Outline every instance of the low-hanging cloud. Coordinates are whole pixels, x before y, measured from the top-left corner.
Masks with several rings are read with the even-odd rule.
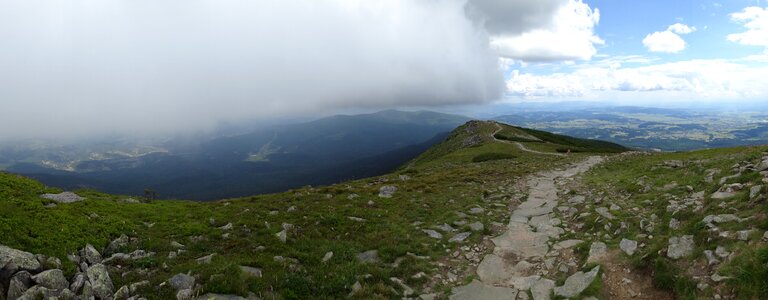
[[[504,81],[496,53],[490,49],[488,31],[467,15],[467,2],[448,0],[262,0],[78,0],[74,1],[10,0],[0,3],[0,138],[132,131],[140,133],[208,128],[224,120],[232,121],[311,112],[319,109],[437,105],[486,102],[497,99],[504,93]]]

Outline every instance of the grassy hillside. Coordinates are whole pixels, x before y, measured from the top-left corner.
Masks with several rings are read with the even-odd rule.
[[[90,243],[101,251],[112,240],[124,234],[137,240],[122,250],[127,253],[139,249],[158,253],[152,257],[111,265],[110,270],[116,288],[145,279],[151,284],[138,290],[137,294],[154,299],[174,298],[175,291],[163,283],[175,274],[191,272],[202,286],[198,293],[213,292],[246,296],[250,292],[269,299],[343,298],[352,292],[357,282],[362,288],[354,293],[355,298],[400,298],[405,289],[390,278],[400,278],[418,294],[448,292],[453,285],[473,279],[469,277],[450,278],[444,274],[465,274],[470,267],[467,261],[451,259],[450,254],[461,247],[474,244],[487,251],[483,241],[504,229],[511,205],[524,196],[517,183],[529,173],[556,167],[581,159],[580,155],[542,159],[543,155],[522,151],[513,145],[494,141],[491,137],[497,125],[491,122],[472,122],[458,128],[441,144],[429,150],[397,173],[322,187],[305,187],[282,193],[224,200],[210,203],[183,201],[153,201],[149,203],[135,203],[126,197],[85,190],[77,191],[86,201],[53,205],[51,200],[42,199],[37,195],[58,191],[26,178],[4,173],[0,176],[0,244],[26,251],[61,258],[68,279],[73,275],[77,267],[65,257]],[[368,263],[360,262],[356,255],[370,250],[378,250],[379,261]],[[263,277],[251,277],[240,271],[239,265],[262,268]],[[379,190],[385,186],[395,186],[397,190],[391,198],[379,197]],[[471,233],[465,242],[449,242],[450,237],[462,232]],[[292,224],[285,243],[277,239],[285,224]],[[194,260],[216,252],[211,264],[199,264]],[[442,233],[442,238],[432,238],[423,231],[429,229]],[[455,227],[455,232],[442,231],[436,227],[445,224]],[[471,230],[468,225],[478,221],[483,230]],[[185,245],[181,253],[172,244],[172,240]],[[334,254],[327,262],[321,261],[330,252]],[[178,252],[175,258],[169,258],[169,252]]]

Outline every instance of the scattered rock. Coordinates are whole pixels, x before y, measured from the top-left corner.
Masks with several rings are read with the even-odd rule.
[[[444,232],[453,232],[457,230],[455,229],[449,225],[444,223],[444,224],[433,227],[437,229],[438,229]]]
[[[253,277],[260,278],[263,276],[262,269],[248,266],[240,266],[241,271],[246,274]]]
[[[604,207],[599,207],[594,210],[603,217],[609,220],[611,220],[615,219],[615,215],[614,217],[609,211],[608,208]]]
[[[607,251],[607,246],[605,243],[601,242],[597,241],[599,242],[594,242],[592,243],[589,251],[589,255],[587,261],[589,263],[601,261],[600,260],[606,255]]]
[[[383,186],[379,189],[379,193],[378,196],[382,198],[389,198],[393,197],[394,193],[397,191],[397,187],[388,185],[384,186]]]
[[[77,202],[85,200],[85,198],[78,195],[72,192],[66,191],[68,192],[64,192],[57,194],[44,194],[39,197],[55,201],[61,203],[70,203]]]
[[[426,230],[421,230],[425,233],[430,237],[436,239],[442,239],[443,235],[438,232],[434,230],[428,229]]]
[[[227,224],[218,228],[221,230],[225,230],[223,231],[232,230],[233,228],[233,224],[231,223],[227,223]]]
[[[568,201],[568,203],[576,205],[578,204],[582,204],[586,201],[586,197],[582,195],[572,196]]]
[[[216,254],[217,253],[212,253],[212,254],[195,259],[197,260],[195,261],[199,264],[209,264],[211,263],[213,258]]]
[[[716,257],[712,250],[705,250],[704,252],[706,259],[707,257],[708,265],[710,266],[719,264],[720,262]]]
[[[29,272],[25,271],[21,271],[15,274],[14,274],[9,283],[7,294],[8,299],[16,299],[22,296],[28,289],[34,285],[34,282]],[[6,295],[5,293],[0,293],[0,298]],[[0,283],[0,290],[4,286]]]
[[[599,271],[599,266],[593,267],[593,269],[586,273],[580,271],[574,274],[567,278],[563,286],[554,288],[555,295],[568,298],[572,298],[577,296],[587,288],[594,280],[597,276]]]
[[[584,241],[580,240],[570,239],[572,240],[567,240],[561,241],[552,246],[554,250],[559,250],[571,248],[579,244],[584,243],[582,242]]]
[[[469,210],[469,213],[475,215],[479,214],[483,214],[485,211],[485,209],[481,207],[474,207]]]
[[[717,246],[715,252],[716,255],[722,258],[727,258],[731,253],[728,251],[727,251],[725,247],[721,246]]]
[[[671,237],[669,240],[669,244],[667,252],[667,256],[673,259],[677,259],[691,255],[693,251],[694,247],[694,240],[692,235],[686,235],[681,237]]]
[[[367,220],[362,218],[357,217],[353,217],[349,216],[351,217],[346,217],[350,220],[357,222],[364,222]]]
[[[555,287],[555,282],[549,279],[542,278],[532,285],[530,289],[532,296],[534,300],[546,299],[550,299],[550,295]]]
[[[750,188],[750,199],[754,199],[755,198],[759,195],[763,188],[763,186],[761,185],[757,185]]]
[[[465,300],[488,299],[511,300],[517,299],[518,294],[518,290],[512,288],[489,286],[477,280],[475,280],[468,285],[453,288],[452,293],[449,299],[452,300]],[[528,293],[519,293],[523,295]]]
[[[751,230],[742,230],[737,232],[738,239],[744,241],[750,240],[749,239],[749,237],[753,231],[753,230],[749,229]]]
[[[187,289],[193,289],[195,282],[195,278],[187,274],[180,273],[175,275],[168,280],[168,282],[176,291]]]
[[[627,239],[623,238],[620,242],[619,246],[621,250],[625,252],[627,255],[632,256],[635,252],[637,249],[637,245],[638,245],[637,241]]]
[[[469,224],[469,229],[473,231],[482,231],[486,228],[485,227],[482,222],[477,222]]]
[[[669,224],[669,228],[673,230],[677,230],[680,229],[681,224],[680,221],[674,218],[671,218]]]
[[[325,263],[329,261],[333,257],[334,253],[331,251],[330,251],[326,253],[322,259],[322,262]]]
[[[170,245],[174,248],[179,249],[185,248],[185,245],[179,243],[175,241],[171,241]]]
[[[450,239],[449,238],[449,242],[455,242],[460,243],[462,242],[471,235],[471,232],[462,232],[464,233],[459,233],[455,235]]]
[[[360,253],[358,253],[357,256],[358,261],[364,263],[376,263],[379,261],[378,252],[377,250],[370,250]]]

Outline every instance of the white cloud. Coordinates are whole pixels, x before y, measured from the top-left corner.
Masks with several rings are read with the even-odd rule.
[[[660,32],[656,32],[649,34],[643,39],[642,43],[649,51],[654,52],[678,53],[686,48],[686,42],[677,34],[671,31],[664,31]]]
[[[684,50],[687,45],[680,35],[689,34],[697,30],[696,28],[680,23],[671,25],[664,31],[659,31],[649,34],[643,39],[642,43],[649,51],[654,52],[677,53]]]
[[[491,46],[503,57],[529,62],[542,61],[589,60],[597,53],[596,45],[604,44],[603,40],[594,33],[594,29],[599,22],[600,16],[599,10],[590,8],[588,4],[584,3],[580,0],[562,0],[557,2],[543,1],[552,4],[557,4],[551,14],[541,14],[536,18],[544,18],[537,24],[540,26],[531,26],[515,31],[490,30],[491,38]],[[516,1],[511,2],[538,3],[538,1]]]
[[[743,23],[746,30],[745,32],[731,34],[727,36],[727,40],[745,45],[766,47],[766,51],[768,51],[768,8],[754,7],[748,7],[740,12],[731,14],[731,19],[736,22]]]
[[[525,74],[514,70],[511,77],[507,82],[508,96],[520,98],[558,98],[607,99],[611,101],[632,100],[669,102],[685,100],[738,100],[761,99],[768,96],[768,64],[756,64],[756,58],[750,57],[744,59],[730,60],[693,60],[644,66],[624,67],[614,61],[609,63],[600,61],[579,66],[573,72],[545,75]]]
[[[677,24],[670,25],[667,30],[675,33],[684,35],[685,34],[689,34],[696,31],[696,28],[680,23],[675,23]]]

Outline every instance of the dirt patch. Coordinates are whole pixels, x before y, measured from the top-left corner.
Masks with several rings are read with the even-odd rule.
[[[665,300],[671,300],[675,297],[669,292],[655,288],[652,283],[653,279],[651,274],[631,269],[622,257],[623,253],[619,250],[608,251],[608,254],[600,262],[603,269],[603,290],[605,299],[642,299]]]

